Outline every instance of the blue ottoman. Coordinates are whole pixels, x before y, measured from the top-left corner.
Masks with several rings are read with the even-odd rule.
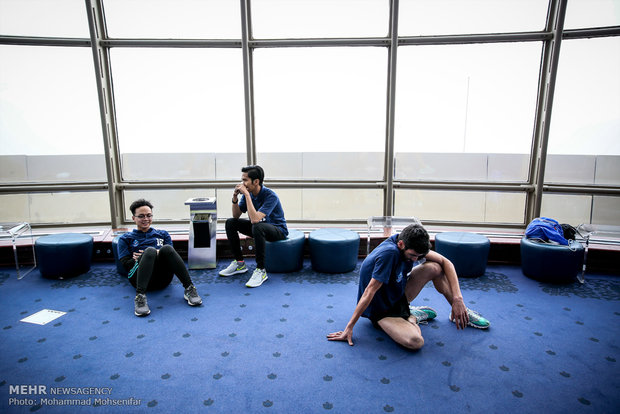
[[[435,251],[448,259],[454,264],[458,277],[475,277],[484,275],[486,269],[490,247],[490,241],[483,235],[474,233],[460,232],[444,232],[436,235],[435,240]]]
[[[61,279],[75,276],[90,271],[93,248],[93,240],[92,236],[86,234],[70,233],[61,233],[41,237],[35,241],[35,250],[41,275],[47,278],[54,278]]]
[[[584,257],[584,247],[578,242],[574,241],[570,241],[568,246],[550,244],[533,240],[523,237],[520,242],[521,264],[523,274],[531,278],[539,281],[557,283],[563,283],[572,282],[577,275],[582,269]]]
[[[128,272],[122,264],[119,259],[120,259],[118,255],[118,242],[120,238],[120,236],[116,236],[112,241],[112,247],[113,255],[114,257],[117,270],[118,273],[123,276],[128,276]]]
[[[280,273],[293,272],[303,268],[303,252],[305,240],[305,234],[297,230],[289,229],[289,233],[286,239],[273,242],[266,241],[265,252],[265,269],[269,272]]]
[[[337,228],[322,228],[314,231],[310,233],[308,239],[310,251],[312,267],[316,272],[333,273],[342,273],[349,272],[355,269],[358,259],[360,239],[359,234],[350,230]]]

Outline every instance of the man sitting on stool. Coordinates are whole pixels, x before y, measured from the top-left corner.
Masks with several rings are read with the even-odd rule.
[[[263,169],[257,165],[253,165],[242,168],[242,183],[236,185],[232,197],[232,218],[227,219],[225,227],[229,244],[235,258],[228,267],[219,272],[219,276],[231,276],[235,274],[247,272],[240,246],[239,233],[253,237],[255,242],[256,268],[246,284],[247,287],[258,287],[268,279],[265,269],[265,249],[266,241],[274,241],[286,239],[288,231],[282,206],[276,193],[263,185],[264,173]],[[249,219],[240,218],[241,214],[247,212]]]

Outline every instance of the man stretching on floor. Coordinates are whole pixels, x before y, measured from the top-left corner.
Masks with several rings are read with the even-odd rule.
[[[346,341],[352,346],[352,330],[360,316],[368,317],[375,327],[382,329],[397,343],[412,350],[418,350],[425,344],[418,324],[425,320],[435,318],[437,314],[431,307],[413,307],[409,303],[416,298],[427,282],[432,281],[438,292],[443,294],[452,307],[449,320],[456,323],[457,329],[464,329],[467,325],[485,330],[491,324],[477,313],[465,307],[454,265],[448,259],[434,251],[430,251],[431,246],[428,234],[421,224],[412,224],[405,228],[400,234],[391,236],[374,249],[363,262],[360,269],[360,279],[358,293],[358,302],[353,314],[344,331],[327,334],[328,341]]]
[[[236,185],[232,197],[232,217],[227,220],[225,226],[228,242],[235,258],[228,267],[219,272],[219,276],[231,276],[235,274],[247,272],[240,246],[239,232],[254,238],[255,244],[256,268],[246,284],[247,287],[258,287],[268,279],[265,269],[265,247],[266,241],[274,241],[286,239],[288,231],[282,206],[276,193],[263,185],[264,173],[263,169],[257,165],[242,168],[242,182]],[[240,218],[241,214],[247,212],[249,219]]]
[[[197,306],[203,303],[191,281],[188,271],[182,259],[173,247],[171,237],[167,231],[152,228],[152,210],[153,206],[148,200],[140,199],[133,202],[130,207],[133,219],[137,227],[132,232],[123,234],[118,240],[118,255],[123,265],[129,273],[129,281],[136,288],[135,305],[134,312],[136,316],[145,316],[150,314],[145,293],[149,290],[165,288],[170,283],[175,273],[184,287],[184,298],[190,306]]]

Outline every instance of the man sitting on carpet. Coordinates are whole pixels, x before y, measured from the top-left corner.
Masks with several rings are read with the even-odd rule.
[[[412,350],[418,350],[425,344],[418,324],[423,321],[434,318],[438,315],[431,307],[413,307],[409,303],[416,298],[427,282],[432,281],[438,292],[443,294],[452,307],[449,320],[456,323],[457,329],[463,329],[468,325],[476,328],[485,329],[491,325],[487,320],[465,306],[454,265],[446,258],[438,253],[430,250],[431,245],[427,231],[419,224],[411,224],[399,234],[391,236],[374,249],[363,262],[360,269],[360,279],[358,293],[358,302],[353,314],[344,331],[327,334],[328,341],[346,341],[352,346],[352,330],[360,316],[369,317],[375,327],[382,329],[397,343]]]
[[[183,260],[173,247],[171,237],[167,231],[152,228],[152,205],[148,200],[140,199],[133,202],[130,207],[133,219],[137,226],[132,232],[123,234],[119,239],[118,246],[118,254],[121,262],[128,271],[130,283],[136,288],[135,305],[134,312],[136,316],[145,316],[150,314],[145,293],[149,289],[161,289],[169,285],[175,273],[185,288],[184,297],[190,306],[197,306],[203,303],[196,291]]]
[[[268,278],[265,268],[265,249],[266,241],[274,241],[286,239],[288,230],[281,203],[275,192],[263,185],[264,173],[262,167],[255,165],[242,167],[242,182],[236,185],[232,197],[232,217],[226,221],[225,227],[229,245],[235,258],[229,266],[219,272],[220,276],[226,277],[247,272],[247,268],[241,251],[239,233],[249,236],[254,238],[256,261],[256,267],[250,279],[246,282],[246,286],[251,288],[258,287]],[[249,219],[239,218],[242,214],[247,212]]]

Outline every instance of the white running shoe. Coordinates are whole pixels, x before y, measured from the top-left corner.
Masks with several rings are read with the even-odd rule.
[[[234,260],[233,260],[228,267],[221,271],[219,273],[220,276],[231,276],[235,274],[244,273],[248,270],[244,262],[239,263],[238,261]]]
[[[265,281],[269,278],[268,277],[265,270],[256,268],[253,273],[250,279],[247,281],[246,286],[251,288],[258,287]]]

